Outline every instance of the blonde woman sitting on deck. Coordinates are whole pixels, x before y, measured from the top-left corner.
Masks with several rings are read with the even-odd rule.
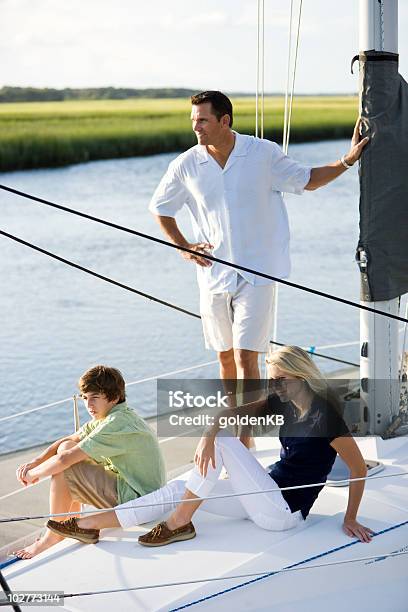
[[[325,482],[338,453],[350,469],[350,479],[366,476],[366,466],[359,449],[338,412],[336,402],[329,389],[326,380],[305,351],[300,348],[288,346],[276,351],[267,359],[271,393],[267,398],[246,405],[237,410],[256,415],[279,412],[284,415],[285,424],[280,427],[281,459],[267,469],[263,468],[252,453],[237,439],[227,434],[216,425],[200,440],[195,455],[195,466],[186,481],[175,480],[154,492],[116,507],[114,511],[62,522],[49,521],[47,527],[60,535],[86,542],[98,540],[100,529],[111,527],[128,527],[156,520],[173,509],[172,515],[138,539],[143,546],[159,546],[195,537],[196,533],[191,520],[197,509],[202,505],[202,510],[225,516],[250,519],[261,528],[276,531],[291,529],[306,519],[323,486],[285,491],[276,490],[252,495],[202,501],[203,497]],[[343,524],[344,533],[365,542],[370,542],[373,531],[357,522],[357,514],[366,481],[350,482],[348,503]],[[228,472],[229,480],[218,479],[223,465]],[[150,507],[141,507],[147,504],[157,504]]]

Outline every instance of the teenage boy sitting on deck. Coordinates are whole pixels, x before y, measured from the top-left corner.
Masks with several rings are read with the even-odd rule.
[[[55,442],[39,456],[28,463],[21,465],[17,470],[17,479],[25,486],[32,484],[45,477],[51,476],[50,497],[50,514],[80,511],[80,502],[100,508],[109,508],[156,490],[165,484],[165,474],[164,461],[155,435],[143,419],[126,405],[125,382],[120,372],[114,368],[98,365],[85,372],[81,377],[78,384],[81,395],[92,420],[83,425],[78,431]],[[31,558],[64,539],[47,529],[44,535],[31,545],[19,550],[14,554],[23,559]],[[54,517],[59,521],[67,517]]]

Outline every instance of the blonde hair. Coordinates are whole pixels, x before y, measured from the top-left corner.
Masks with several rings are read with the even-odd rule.
[[[266,360],[267,365],[275,365],[286,374],[296,377],[305,381],[313,392],[339,409],[339,402],[330,387],[327,380],[323,374],[317,367],[307,352],[303,349],[297,346],[284,346],[268,354]]]

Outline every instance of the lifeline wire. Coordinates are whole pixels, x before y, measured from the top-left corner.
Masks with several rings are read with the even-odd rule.
[[[281,572],[270,572],[268,573],[248,581],[209,595],[180,606],[171,610],[170,612],[175,612],[184,609],[225,594],[261,581],[271,577]],[[353,541],[338,547],[333,548],[313,556],[292,564],[282,569],[286,570],[296,568],[307,563],[355,545],[359,543],[359,539]],[[408,524],[408,520],[401,523],[393,525],[380,531],[375,534],[377,536],[391,531],[407,524]],[[377,557],[379,559],[384,558],[385,555]]]
[[[201,368],[210,365],[214,365],[220,363],[216,360],[202,363],[186,368],[184,368],[167,372],[154,376],[152,376],[128,383],[124,383],[126,387],[132,386],[139,384],[156,380],[161,377],[173,375]],[[73,397],[72,397],[46,404],[40,406],[15,413],[4,417],[0,417],[0,423],[18,417],[62,404],[72,401]],[[356,367],[359,367],[359,364],[349,361],[343,360],[319,353],[311,349],[304,349],[307,353],[315,357],[323,358],[332,361]],[[287,344],[271,340],[268,343],[279,346],[287,346]],[[200,319],[199,315],[195,315]]]
[[[260,277],[280,283],[296,289],[300,290],[363,310],[403,322],[408,324],[408,319],[366,306],[317,290],[283,279],[234,263],[184,247],[177,245],[167,241],[133,229],[122,226],[106,220],[101,219],[85,213],[68,208],[14,189],[0,184],[0,189],[4,190],[72,214],[88,219],[119,230],[163,245],[181,251],[195,255],[211,261],[225,265],[234,269],[250,273]],[[0,234],[61,261],[89,273],[86,269],[23,240],[0,229]],[[168,306],[168,303],[133,289],[129,289],[133,292]],[[174,305],[175,309],[196,317],[199,316]],[[126,288],[126,286],[110,279],[107,281]],[[106,278],[92,272],[96,276],[105,280]]]
[[[195,503],[197,499],[185,499],[176,500],[146,504],[141,504],[137,506],[128,506],[125,508],[115,507],[92,510],[72,512],[59,513],[31,516],[23,516],[8,518],[4,518],[0,519],[0,523],[21,522],[21,521],[68,516],[66,517],[90,514],[98,514],[102,512],[128,510],[133,507],[138,509],[143,508],[185,503]],[[330,486],[330,482],[324,482],[284,487],[276,487],[269,489],[257,491],[251,491],[199,497],[200,501],[216,499],[222,499],[260,494],[278,491],[284,491],[309,488],[320,486]],[[408,475],[408,470],[392,474],[376,475],[336,481],[336,485],[362,481],[401,476]]]
[[[227,576],[217,577],[211,577],[193,580],[167,583],[161,583],[149,585],[133,587],[127,587],[116,589],[110,589],[95,591],[71,593],[64,593],[64,598],[69,598],[93,595],[110,594],[131,591],[145,590],[175,586],[181,586],[185,585],[236,579],[247,578],[259,576],[263,576],[267,577],[271,574],[285,573],[303,570],[321,568],[373,560],[380,560],[391,557],[396,557],[408,554],[408,551],[399,551],[393,553],[379,554],[371,556],[337,561],[307,566],[290,567],[272,570]]]
[[[188,367],[163,373],[127,383],[124,383],[126,387],[132,386],[139,384],[156,380],[159,378],[177,374],[201,368],[210,365],[214,365],[220,363],[216,360],[205,362]],[[35,412],[72,401],[73,397],[72,397],[46,404],[33,408],[17,412],[4,417],[0,417],[0,423],[6,421]],[[336,358],[316,352],[313,347],[305,348],[306,352],[314,356],[356,367],[359,367],[359,364]],[[288,346],[286,344],[271,340],[268,343],[280,346]],[[338,346],[348,346],[355,343],[343,343]],[[328,345],[324,348],[336,348],[337,345]]]
[[[186,372],[205,367],[205,366],[219,364],[218,360],[213,360],[211,361],[205,362],[184,368],[162,373],[157,375],[143,378],[138,380],[125,383],[125,387],[128,387],[147,382],[154,381],[161,377],[164,377]],[[6,421],[21,416],[68,402],[73,400],[73,395],[68,398],[50,403],[34,408],[14,413],[4,417],[0,417],[0,422]]]
[[[359,367],[359,364],[352,362],[336,358],[319,353],[318,353],[311,349],[305,351],[313,356],[324,358],[333,361],[356,367]],[[287,344],[281,343],[270,339],[269,343],[274,345],[283,346],[287,346]]]

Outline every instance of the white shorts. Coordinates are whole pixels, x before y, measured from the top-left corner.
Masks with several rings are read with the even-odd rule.
[[[274,311],[274,300],[275,282],[266,285],[254,286],[247,282],[242,276],[238,275],[237,286],[235,292],[211,293],[201,287],[200,294],[200,309],[206,348],[221,352],[227,351],[231,349],[244,349],[263,353],[267,352],[273,323]]]

